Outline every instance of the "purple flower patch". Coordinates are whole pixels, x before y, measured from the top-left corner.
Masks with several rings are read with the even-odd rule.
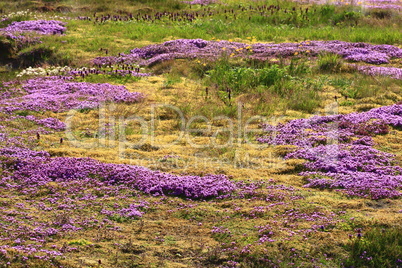
[[[402,105],[393,105],[373,109],[367,112],[342,115],[317,116],[307,119],[297,119],[284,124],[280,124],[276,126],[266,125],[265,130],[269,134],[258,138],[259,142],[277,145],[298,145],[298,150],[287,154],[285,158],[297,158],[308,160],[304,165],[307,170],[299,174],[308,177],[308,182],[304,187],[339,189],[349,195],[375,199],[386,198],[393,198],[402,196],[402,168],[396,165],[394,156],[373,148],[372,136],[389,133],[389,126],[402,127]]]

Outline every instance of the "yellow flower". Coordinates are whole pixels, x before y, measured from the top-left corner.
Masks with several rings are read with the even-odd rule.
[[[295,52],[294,55],[298,55],[298,52]]]
[[[249,49],[247,50],[251,49],[251,46],[247,46],[246,49]]]
[[[251,39],[251,37],[246,37],[246,39]]]
[[[232,57],[236,54],[232,53],[231,52],[230,57]]]
[[[305,52],[310,53],[310,50],[308,50]]]
[[[233,40],[231,39],[227,40],[230,42],[233,42]]]
[[[221,49],[225,51],[226,49],[226,47],[224,47]]]
[[[302,45],[299,45],[299,47],[302,47]]]

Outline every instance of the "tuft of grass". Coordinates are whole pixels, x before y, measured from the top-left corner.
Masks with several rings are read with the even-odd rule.
[[[110,83],[110,82],[118,84],[122,84],[124,85],[132,83],[137,82],[142,78],[129,75],[121,76],[123,75],[113,74],[91,74],[83,78],[79,77],[75,79],[78,81],[83,81],[93,83]]]
[[[46,45],[42,45],[33,46],[23,50],[18,54],[14,62],[14,65],[19,68],[34,67],[40,66],[44,64],[47,64],[55,66],[64,66],[69,65],[70,61],[70,56],[67,54],[63,54]]]
[[[338,55],[329,53],[324,53],[319,55],[317,63],[318,67],[318,70],[325,73],[336,73],[341,72],[343,66],[343,62],[342,58]]]
[[[386,229],[374,228],[372,229],[365,234],[361,234],[361,238],[358,237],[353,239],[346,247],[350,255],[344,262],[345,267],[363,267],[376,268],[374,267],[395,268],[402,267],[402,227],[395,227]]]

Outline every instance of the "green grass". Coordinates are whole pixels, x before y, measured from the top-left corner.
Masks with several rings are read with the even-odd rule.
[[[341,71],[342,70],[343,62],[342,58],[339,55],[327,53],[324,53],[319,55],[317,62],[318,67],[319,71],[323,72],[332,73],[336,73]]]
[[[347,249],[350,253],[349,257],[344,261],[345,267],[367,267],[371,268],[382,267],[386,268],[397,267],[402,267],[402,230],[399,226],[395,228],[374,228],[365,233],[361,234],[361,238],[356,237],[347,245]]]

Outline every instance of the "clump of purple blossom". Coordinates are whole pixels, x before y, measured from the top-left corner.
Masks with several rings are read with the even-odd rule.
[[[66,111],[72,109],[94,108],[99,107],[100,103],[107,102],[122,102],[131,103],[140,101],[143,97],[142,93],[134,92],[130,92],[123,86],[118,86],[105,83],[101,84],[97,84],[84,82],[74,82],[68,77],[39,77],[24,81],[22,84],[22,89],[17,88],[9,89],[9,98],[0,101],[0,110],[7,112],[22,110],[41,111],[48,110],[56,112]]]
[[[392,78],[401,80],[402,78],[402,70],[401,68],[393,67],[389,67],[369,66],[355,66],[356,69],[361,72],[368,75],[374,75],[387,76]]]
[[[374,199],[398,197],[402,195],[400,191],[402,187],[402,168],[396,165],[393,155],[385,153],[373,148],[372,135],[387,134],[389,130],[388,126],[402,127],[402,105],[392,105],[378,108],[362,113],[354,113],[343,115],[317,116],[307,119],[297,119],[284,124],[280,124],[276,126],[266,125],[265,130],[269,134],[258,138],[259,142],[277,145],[284,145],[289,144],[298,146],[297,150],[287,154],[284,158],[299,158],[308,160],[304,165],[307,170],[301,174],[309,177],[308,182],[305,187],[340,189],[349,195],[360,196]]]

